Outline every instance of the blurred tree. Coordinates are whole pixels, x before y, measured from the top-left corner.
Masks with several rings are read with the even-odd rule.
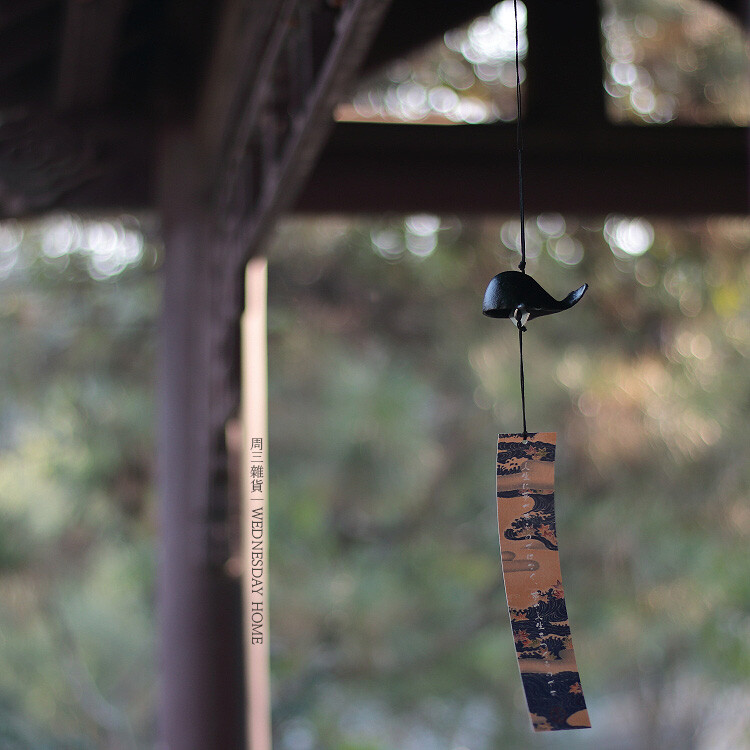
[[[703,0],[604,0],[602,25],[607,73],[605,86],[609,96],[609,114],[615,120],[642,123],[664,123],[672,121],[699,125],[724,124],[745,126],[750,123],[750,49],[741,21],[714,3]]]
[[[378,220],[289,222],[271,252],[271,325],[272,618],[278,747],[286,748],[447,748],[542,747],[528,730],[500,580],[494,501],[494,433],[520,428],[516,339],[510,324],[481,318],[480,301],[488,278],[518,261],[518,222],[413,216]],[[548,214],[531,222],[528,235],[531,273],[560,296],[586,279],[593,287],[583,304],[567,314],[535,321],[528,335],[529,428],[559,431],[559,519],[562,554],[579,663],[596,728],[559,739],[563,747],[712,748],[723,702],[747,688],[750,565],[744,552],[750,527],[748,461],[750,223],[740,219],[681,225],[618,217],[589,222]],[[750,724],[735,717],[730,730],[746,737]]]
[[[685,124],[746,126],[750,121],[750,57],[747,35],[738,19],[708,0],[603,0],[602,5],[602,49],[606,65],[605,82],[609,116],[616,121],[643,124],[662,124],[674,121]],[[360,82],[349,101],[337,107],[336,119],[352,121],[434,123],[483,123],[515,119],[515,30],[512,0],[504,0],[493,7],[489,15],[480,17],[465,26],[449,31],[442,38]],[[522,61],[527,51],[525,5],[519,1],[519,50]],[[526,73],[522,63],[521,78],[523,87]]]
[[[464,26],[448,31],[444,36],[405,58],[397,60],[358,83],[350,102],[340,104],[336,110],[336,119],[346,121],[434,123],[481,123],[514,120],[516,115],[515,22],[513,0],[502,0],[485,16],[480,16]],[[527,48],[525,4],[518,0],[519,51],[520,59],[525,60]],[[523,64],[520,70],[522,86],[525,79]]]
[[[151,480],[153,453],[153,364],[158,291],[154,271],[157,254],[153,228],[131,217],[87,222],[71,216],[52,216],[40,221],[0,224],[0,349],[4,354],[0,390],[0,619],[0,745],[4,748],[131,748],[149,746],[154,742],[153,583],[153,510]]]
[[[520,426],[516,342],[511,325],[481,317],[479,300],[491,275],[518,262],[518,221],[425,216],[289,221],[282,227],[271,255],[272,617],[276,744],[283,748],[532,748],[542,745],[528,730],[501,584],[494,501],[494,434]],[[571,313],[534,322],[528,337],[529,427],[559,431],[559,529],[574,636],[595,729],[556,740],[563,747],[741,747],[747,743],[748,588],[748,469],[750,222],[724,219],[686,224],[613,216],[601,222],[549,214],[529,220],[529,270],[558,295],[585,280],[593,285],[584,302]],[[54,217],[43,222],[1,225],[3,371],[0,470],[0,631],[0,738],[6,747],[145,747],[153,745],[152,365],[157,292],[153,271],[159,253],[149,226]],[[142,238],[123,260],[129,230]]]

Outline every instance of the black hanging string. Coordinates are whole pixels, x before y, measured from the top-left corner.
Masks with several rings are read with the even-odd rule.
[[[522,110],[519,53],[519,28],[518,21],[517,0],[514,0],[515,38],[516,99],[517,107],[517,126],[516,130],[517,140],[517,150],[519,193],[520,220],[521,261],[518,267],[522,273],[526,273],[525,216],[522,157],[523,153],[522,118]]]
[[[520,380],[522,404],[523,426],[523,441],[527,440],[528,436],[526,419],[525,396],[524,370],[523,355],[523,327],[519,325],[519,341],[520,363]]]
[[[514,0],[515,38],[516,97],[517,109],[517,125],[516,129],[519,191],[521,261],[518,267],[522,273],[526,274],[525,214],[523,176],[523,158],[522,111],[519,52],[519,32],[517,0]],[[526,441],[528,437],[526,415],[525,390],[523,352],[523,333],[526,329],[523,324],[521,314],[516,314],[516,320],[519,336],[520,380],[522,407],[523,429],[523,440]]]

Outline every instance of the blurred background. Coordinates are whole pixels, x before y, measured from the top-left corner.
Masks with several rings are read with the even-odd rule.
[[[280,223],[269,248],[270,514],[270,603],[274,746],[283,750],[491,750],[495,748],[750,748],[750,367],[750,218],[718,216],[679,220],[649,216],[544,214],[527,217],[528,270],[558,299],[586,280],[591,289],[575,311],[533,322],[525,341],[529,428],[558,433],[556,494],[561,557],[576,654],[593,726],[590,731],[536,737],[530,731],[507,614],[499,562],[494,481],[496,433],[520,429],[517,340],[510,324],[481,317],[481,298],[489,278],[519,261],[520,226],[517,217],[444,215],[292,216]],[[4,748],[143,748],[156,746],[155,569],[154,409],[156,338],[164,251],[159,217],[154,213],[94,215],[57,212],[37,218],[0,223],[0,747]],[[750,72],[747,37],[738,23],[709,3],[671,0],[608,0],[601,5],[608,114],[617,122],[746,126],[750,120]],[[479,19],[361,82],[336,111],[338,121],[487,123],[514,119],[512,5],[507,0]]]

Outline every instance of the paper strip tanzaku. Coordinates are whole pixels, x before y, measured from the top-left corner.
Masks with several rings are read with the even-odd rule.
[[[573,649],[561,577],[554,508],[554,469],[556,433],[530,433],[525,444],[521,434],[501,434],[498,439],[497,472],[498,519],[502,566],[509,612],[520,671],[531,720],[535,731],[548,731],[582,728],[590,725]]]

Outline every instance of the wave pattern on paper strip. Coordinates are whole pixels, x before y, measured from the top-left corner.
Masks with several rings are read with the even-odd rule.
[[[573,650],[560,568],[554,506],[554,469],[556,433],[532,433],[525,444],[521,434],[498,435],[497,484],[498,520],[502,563],[507,599],[519,666],[531,720],[535,731],[551,731],[589,727],[590,723]]]

